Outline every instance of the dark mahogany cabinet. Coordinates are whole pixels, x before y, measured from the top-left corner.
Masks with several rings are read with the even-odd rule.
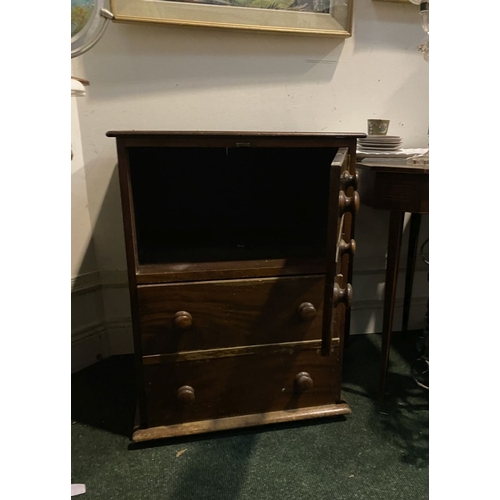
[[[116,138],[124,224],[137,373],[138,409],[134,441],[139,441],[241,427],[351,413],[341,396],[342,350],[348,323],[351,295],[350,272],[355,243],[352,239],[354,216],[359,206],[355,165],[356,139],[365,134],[345,134],[113,131],[106,135]]]

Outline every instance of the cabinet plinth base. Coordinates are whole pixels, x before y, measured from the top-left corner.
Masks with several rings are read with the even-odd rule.
[[[247,415],[224,418],[219,419],[185,423],[167,426],[161,426],[144,429],[136,429],[132,437],[133,442],[141,442],[158,439],[183,436],[241,428],[316,418],[333,417],[343,415],[351,414],[351,410],[347,403],[338,404],[291,410],[277,411],[259,414]]]

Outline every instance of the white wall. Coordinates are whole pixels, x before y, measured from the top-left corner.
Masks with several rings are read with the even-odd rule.
[[[428,127],[428,65],[416,48],[425,38],[415,5],[355,0],[354,35],[349,40],[148,25],[112,24],[99,44],[86,54],[73,61],[73,74],[88,79],[87,96],[78,102],[88,201],[88,213],[92,227],[96,263],[103,289],[105,315],[109,331],[110,353],[131,350],[128,298],[124,287],[126,267],[114,141],[105,137],[106,131],[119,129],[312,131],[365,132],[367,118],[375,117],[391,119],[390,133],[403,137],[405,147],[426,147]],[[363,207],[358,218],[357,230],[358,252],[354,285],[358,309],[353,311],[353,333],[380,331],[381,290],[389,215]],[[423,320],[427,290],[426,267],[421,265],[416,280],[412,325],[418,327]],[[422,240],[427,236],[428,226],[426,217],[422,229]],[[77,247],[72,251],[75,257],[85,249]],[[86,244],[79,239],[77,246]]]
[[[72,152],[71,167],[71,204],[72,208],[71,229],[71,247],[72,251],[71,270],[72,312],[71,316],[72,334],[72,370],[75,371],[95,362],[99,358],[109,355],[104,309],[100,281],[100,275],[93,244],[93,229],[89,214],[86,177],[77,100],[84,97],[72,97],[71,118],[71,148]]]

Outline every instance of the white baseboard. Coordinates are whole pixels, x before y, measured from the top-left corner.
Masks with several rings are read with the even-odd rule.
[[[132,323],[130,319],[128,319],[121,321],[115,321],[107,325],[107,329],[110,354],[115,355],[132,354],[134,351]]]
[[[73,373],[81,370],[89,366],[110,355],[109,351],[107,333],[105,328],[98,323],[95,327],[94,331],[88,331],[86,336],[72,339],[71,350],[71,372]]]
[[[72,294],[83,293],[88,293],[101,287],[101,283],[100,274],[97,270],[93,272],[80,275],[76,276],[71,279],[71,290]]]
[[[365,334],[378,333],[382,332],[383,324],[383,301],[374,301],[366,300],[364,301],[354,302],[351,312],[350,334],[354,335],[359,334]],[[425,315],[427,311],[427,297],[416,297],[412,299],[408,328],[410,330],[419,330],[423,328],[425,324]],[[397,299],[395,303],[393,325],[393,331],[401,331],[402,326],[403,306],[403,299]]]

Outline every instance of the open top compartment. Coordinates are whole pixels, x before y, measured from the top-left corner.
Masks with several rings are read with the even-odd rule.
[[[245,261],[257,261],[278,259],[289,261],[318,259],[325,262],[330,166],[338,148],[266,147],[133,147],[128,149],[139,266],[159,266],[167,270],[169,265]]]

